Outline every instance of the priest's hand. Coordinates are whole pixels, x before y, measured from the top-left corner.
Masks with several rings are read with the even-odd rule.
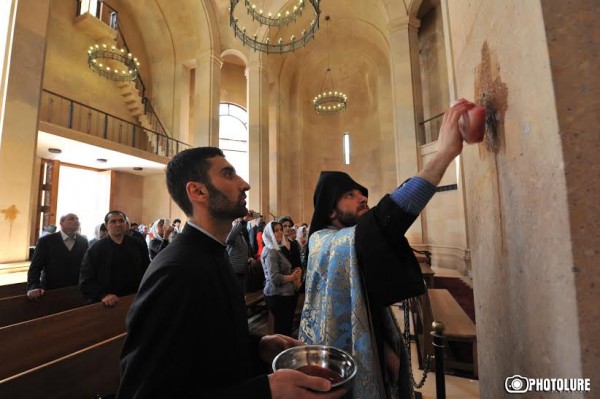
[[[272,399],[334,399],[341,398],[347,391],[343,389],[337,389],[333,392],[329,392],[331,388],[331,382],[325,378],[310,376],[296,370],[286,369],[281,369],[269,375],[269,382]]]
[[[276,355],[286,349],[296,346],[304,345],[304,343],[291,337],[279,334],[274,335],[269,335],[262,337],[259,346],[259,351],[261,359],[266,363],[271,364]]]

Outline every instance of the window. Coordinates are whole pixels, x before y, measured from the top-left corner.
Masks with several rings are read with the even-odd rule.
[[[349,166],[350,162],[350,140],[349,133],[344,133],[343,136],[343,144],[344,164]]]
[[[88,239],[92,239],[95,235],[95,227],[103,222],[105,214],[109,209],[110,201],[111,171],[97,171],[76,167],[61,165],[58,184],[56,216],[57,214],[57,223],[60,216],[70,213],[75,213],[79,218],[81,226],[81,234],[85,235]]]
[[[248,115],[246,110],[236,105],[229,103],[221,103],[219,115],[219,146],[223,151],[227,159],[235,168],[237,172],[244,180],[249,181],[249,166],[248,143]]]
[[[97,0],[80,0],[79,5],[78,15],[81,15],[85,13],[88,13],[98,18],[100,18],[100,13],[101,1]]]

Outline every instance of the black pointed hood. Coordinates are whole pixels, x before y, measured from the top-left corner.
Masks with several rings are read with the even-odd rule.
[[[366,197],[368,197],[368,190],[364,187],[353,180],[347,173],[338,171],[322,171],[316,186],[313,198],[314,210],[309,232],[309,237],[315,232],[327,227],[331,224],[330,215],[332,210],[334,210],[337,202],[343,194],[352,189],[358,189]]]

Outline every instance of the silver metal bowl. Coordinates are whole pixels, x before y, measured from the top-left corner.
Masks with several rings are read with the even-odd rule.
[[[290,348],[278,354],[273,361],[272,366],[274,372],[280,369],[299,369],[304,366],[317,366],[333,372],[341,377],[341,381],[336,382],[332,382],[332,389],[340,387],[351,390],[353,379],[357,371],[356,361],[346,352],[331,346],[317,345],[305,345]]]

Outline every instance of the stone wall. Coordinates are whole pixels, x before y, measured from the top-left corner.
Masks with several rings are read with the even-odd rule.
[[[477,320],[481,397],[499,398],[507,395],[504,389],[504,378],[517,374],[529,377],[582,377],[579,327],[573,270],[572,233],[569,228],[569,212],[560,130],[557,120],[556,102],[548,55],[547,39],[540,2],[534,1],[488,2],[484,1],[448,2],[447,6],[457,94],[492,106],[498,121],[497,135],[486,134],[485,143],[466,147],[463,153],[466,201],[466,213],[472,259]]]
[[[227,102],[235,104],[247,110],[246,80],[245,74],[245,67],[229,63],[223,63],[221,70],[220,99],[221,102]]]

